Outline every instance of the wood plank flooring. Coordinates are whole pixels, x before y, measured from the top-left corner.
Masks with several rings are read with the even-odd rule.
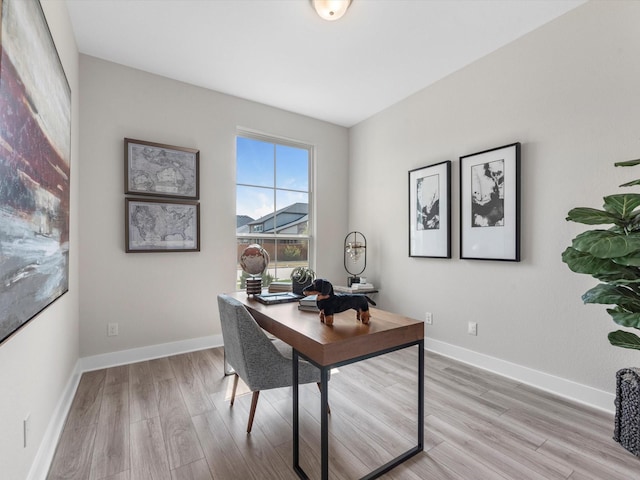
[[[223,350],[217,348],[85,373],[81,379],[49,472],[49,480],[289,480],[297,478],[291,467],[291,388],[263,391],[260,397],[252,433],[245,434],[251,396],[241,382],[234,408],[228,407],[232,377],[223,377]],[[640,480],[640,460],[612,441],[613,417],[504,378],[428,352],[425,359],[425,450],[382,477],[391,480],[556,480]],[[417,347],[342,367],[330,379],[330,478],[345,480],[358,478],[415,445]],[[319,393],[315,384],[301,386],[301,464],[312,478],[319,478]]]

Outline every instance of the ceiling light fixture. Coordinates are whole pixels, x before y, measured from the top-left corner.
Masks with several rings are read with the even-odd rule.
[[[351,0],[311,0],[314,8],[319,16],[325,20],[330,21],[334,21],[340,19],[345,14],[351,3]]]

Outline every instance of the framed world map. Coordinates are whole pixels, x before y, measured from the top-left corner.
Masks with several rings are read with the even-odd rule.
[[[195,149],[139,140],[124,138],[125,176],[125,194],[169,197],[187,199],[199,199],[199,151]]]

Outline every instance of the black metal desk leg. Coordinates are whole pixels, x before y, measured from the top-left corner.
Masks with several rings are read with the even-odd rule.
[[[329,464],[328,433],[328,373],[329,369],[326,367],[321,368],[321,480],[328,480],[329,476]]]
[[[299,371],[299,358],[298,353],[294,348],[292,358],[293,366],[292,370],[293,380],[293,425],[293,463],[294,469],[299,469],[299,387],[298,383]]]
[[[424,340],[420,340],[418,344],[418,377],[419,375],[418,384],[418,446],[419,451],[423,451],[424,447],[424,370]]]
[[[359,480],[372,480],[380,477],[411,457],[424,450],[424,340],[414,342],[353,359],[337,365],[347,364],[351,363],[412,346],[417,346],[419,350],[418,355],[418,389],[417,394],[418,406],[417,445],[413,447],[364,476]],[[321,462],[321,480],[329,480],[329,464],[328,405],[328,383],[330,367],[319,367],[321,374]],[[299,478],[305,480],[310,480],[299,464],[299,388],[298,384],[299,376],[299,363],[300,353],[293,348],[293,451],[293,467]]]

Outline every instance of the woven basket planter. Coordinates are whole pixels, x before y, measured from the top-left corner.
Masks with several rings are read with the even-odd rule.
[[[619,370],[616,375],[617,379],[615,404],[616,409],[614,435],[613,439],[635,456],[640,456],[640,368],[629,368]]]

